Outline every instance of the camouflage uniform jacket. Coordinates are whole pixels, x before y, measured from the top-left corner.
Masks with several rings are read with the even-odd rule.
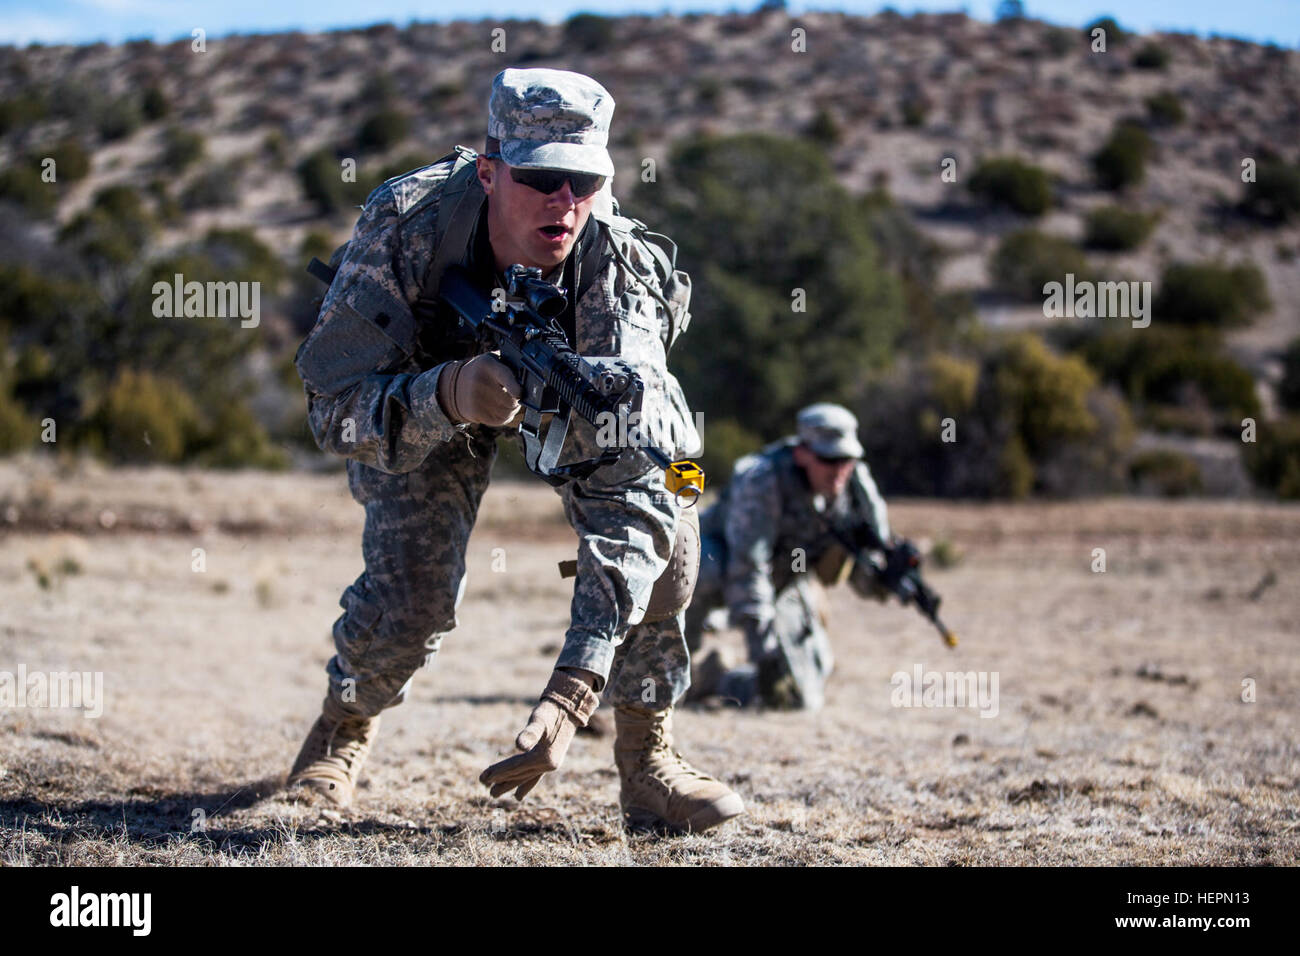
[[[702,517],[702,534],[725,541],[725,598],[732,626],[765,625],[772,618],[775,597],[793,581],[799,569],[811,569],[837,542],[828,522],[856,541],[856,530],[868,524],[886,542],[890,534],[886,506],[864,461],[858,463],[843,493],[824,510],[819,510],[820,497],[813,494],[802,469],[795,464],[793,450],[798,440],[790,436],[738,461],[722,499]],[[870,570],[855,565],[849,579],[855,591],[865,596],[876,596],[877,590]]]
[[[444,329],[429,327],[439,321],[413,309],[435,251],[439,198],[454,166],[450,158],[388,181],[369,195],[314,327],[297,353],[296,364],[305,384],[311,431],[321,449],[348,458],[349,478],[355,484],[362,466],[393,474],[414,471],[443,443],[464,438],[469,425],[450,422],[435,396],[442,363],[474,353],[450,348]],[[579,536],[579,562],[572,621],[561,660],[607,675],[615,647],[643,612],[654,582],[666,566],[676,531],[676,512],[659,471],[642,452],[633,452],[562,489],[569,518]],[[674,455],[696,454],[700,443],[681,388],[666,366],[665,309],[606,247],[593,281],[574,309],[575,349],[585,356],[616,356],[634,365],[646,384],[640,429],[643,438]],[[588,229],[602,228],[639,275],[654,283],[653,262],[627,232],[628,219],[592,212]],[[598,455],[595,430],[574,416],[562,461]],[[475,268],[473,250],[487,248],[485,210],[460,262],[474,275],[484,275],[482,261]],[[688,291],[690,278],[678,273]]]

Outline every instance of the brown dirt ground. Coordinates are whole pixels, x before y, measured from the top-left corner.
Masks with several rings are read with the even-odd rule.
[[[1300,615],[1300,510],[1272,504],[1114,500],[1008,506],[906,501],[890,507],[898,531],[955,546],[963,560],[930,576],[963,643],[950,653],[914,610],[859,602],[844,588],[830,594],[828,614],[838,665],[822,712],[786,714],[699,709],[678,712],[680,749],[742,793],[748,814],[709,834],[672,838],[623,834],[609,739],[578,737],[565,765],[523,802],[490,799],[475,777],[507,749],[547,676],[566,623],[569,587],[554,570],[574,545],[549,488],[501,482],[490,491],[469,555],[470,580],[459,626],[406,705],[389,711],[354,810],[338,814],[289,805],[274,794],[319,706],[338,595],[360,570],[360,509],[348,499],[341,475],[228,475],[161,469],[111,471],[28,459],[0,464],[0,669],[103,671],[104,715],[35,708],[0,709],[0,864],[1300,864],[1297,728],[1300,694],[1295,622]],[[923,668],[998,672],[999,712],[891,707],[892,673]],[[1092,572],[1093,548],[1106,549],[1106,573]],[[492,572],[493,548],[505,548],[506,572]],[[191,570],[194,547],[205,548],[207,571]],[[1241,701],[1244,678],[1255,679],[1256,702]],[[1276,582],[1249,596],[1270,571]]]

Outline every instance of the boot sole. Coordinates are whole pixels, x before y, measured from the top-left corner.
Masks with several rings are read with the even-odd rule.
[[[732,793],[697,811],[681,823],[673,823],[646,809],[638,807],[625,808],[623,814],[626,828],[637,831],[678,834],[703,832],[744,813],[744,804],[739,795]]]

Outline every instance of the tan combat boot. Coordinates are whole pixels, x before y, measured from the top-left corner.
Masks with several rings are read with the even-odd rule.
[[[321,794],[338,807],[348,807],[353,800],[354,790],[369,750],[377,735],[380,722],[379,716],[367,718],[347,713],[328,695],[324,702],[322,713],[315,722],[294,763],[288,782],[289,789],[304,788]]]
[[[745,812],[741,798],[722,783],[697,770],[672,749],[671,710],[654,711],[628,707],[615,708],[615,758],[621,781],[620,804],[625,821],[631,828],[666,829],[681,832],[701,832]]]

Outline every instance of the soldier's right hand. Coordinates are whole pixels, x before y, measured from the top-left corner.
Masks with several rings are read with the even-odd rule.
[[[525,729],[516,737],[516,747],[519,753],[494,764],[482,772],[479,778],[495,798],[513,789],[517,800],[521,800],[534,788],[544,774],[556,770],[562,763],[577,729],[586,726],[600,701],[588,681],[565,670],[555,670]]]
[[[485,353],[468,360],[447,362],[439,374],[437,393],[438,400],[450,420],[457,423],[469,422],[493,426],[502,426],[512,423],[522,410],[518,400],[523,396],[522,387],[510,369],[493,354]]]

